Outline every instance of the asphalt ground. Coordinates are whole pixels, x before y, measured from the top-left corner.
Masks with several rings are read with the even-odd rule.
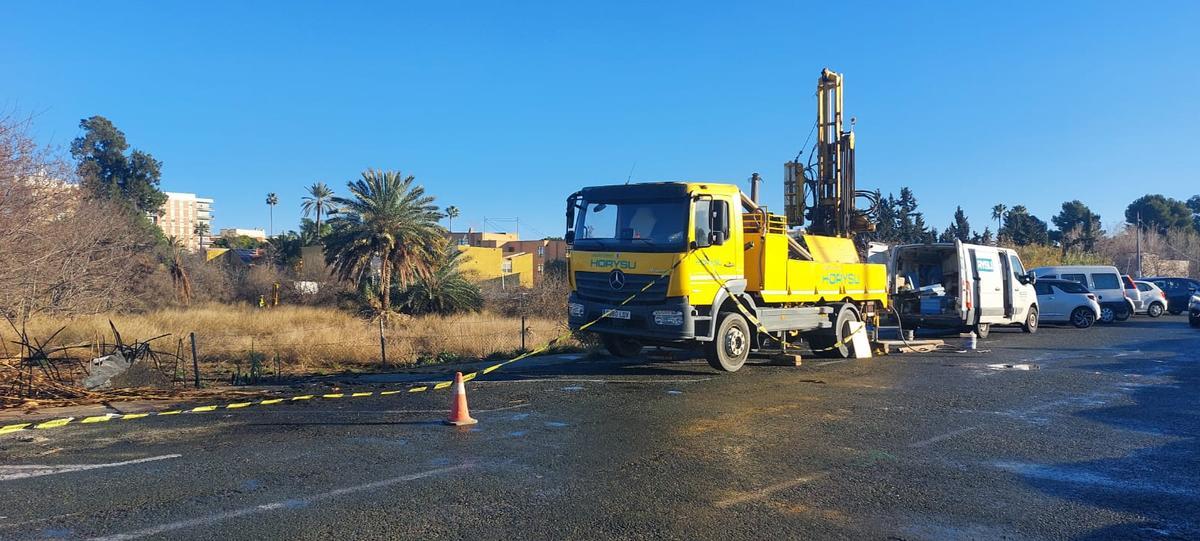
[[[481,423],[464,429],[441,426],[451,396],[445,392],[325,401],[29,431],[0,436],[0,538],[201,539],[659,539],[1138,539],[1200,539],[1200,333],[1178,316],[1084,329],[1043,327],[1036,336],[999,328],[973,352],[947,351],[836,362],[808,358],[802,368],[750,364],[737,374],[717,375],[703,361],[653,362],[602,357],[553,357],[514,366],[467,384],[473,414]],[[349,391],[387,388],[365,383]]]

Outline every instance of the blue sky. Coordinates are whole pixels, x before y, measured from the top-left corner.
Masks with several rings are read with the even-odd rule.
[[[1151,191],[1182,199],[1200,192],[1200,43],[1195,33],[1200,4],[1188,2],[1122,3],[1084,2],[929,3],[479,2],[412,3],[280,3],[26,2],[7,5],[0,27],[0,107],[36,115],[37,135],[45,143],[67,146],[80,119],[97,113],[111,118],[138,147],[164,161],[163,188],[215,197],[216,227],[267,227],[266,192],[279,193],[275,230],[297,227],[302,187],[322,179],[339,191],[364,168],[398,169],[413,175],[444,204],[463,210],[454,228],[512,229],[516,217],[524,238],[561,234],[565,196],[585,185],[634,181],[701,180],[743,183],[756,170],[766,178],[765,201],[782,212],[782,164],[798,152],[814,124],[814,80],[825,65],[846,74],[846,111],[857,118],[859,186],[894,192],[911,185],[931,225],[943,229],[959,204],[981,231],[995,203],[1023,204],[1047,221],[1064,200],[1079,198],[1102,215],[1105,226],[1118,222],[1128,201]]]

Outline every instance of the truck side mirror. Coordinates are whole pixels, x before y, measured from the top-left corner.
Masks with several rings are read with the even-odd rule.
[[[719,246],[724,244],[726,240],[725,233],[722,231],[712,231],[710,234],[710,244],[713,245]]]
[[[566,244],[573,244],[575,237],[575,231],[571,230],[565,233],[564,238]]]
[[[1027,284],[1032,285],[1036,284],[1037,280],[1037,276],[1031,271],[1026,275]]]

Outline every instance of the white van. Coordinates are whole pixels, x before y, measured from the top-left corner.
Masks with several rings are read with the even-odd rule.
[[[920,327],[951,329],[972,329],[981,337],[987,337],[992,325],[1020,324],[1026,333],[1037,332],[1038,308],[1033,275],[1025,271],[1016,251],[999,247],[967,244],[957,241],[953,243],[916,244],[896,246],[892,250],[889,266],[892,298],[902,326],[905,330]]]
[[[1111,323],[1115,321],[1125,321],[1134,313],[1135,305],[1129,298],[1120,273],[1115,266],[1074,266],[1051,266],[1034,268],[1032,272],[1039,278],[1054,278],[1075,281],[1083,285],[1096,295],[1101,308],[1100,322]]]

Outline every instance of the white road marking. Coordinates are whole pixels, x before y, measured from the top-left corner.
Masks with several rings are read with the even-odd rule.
[[[756,500],[764,499],[777,492],[788,489],[825,477],[827,473],[819,473],[778,483],[740,495],[720,500],[715,503],[716,507],[724,508]]]
[[[473,464],[462,464],[454,466],[425,471],[320,493],[308,497],[287,499],[265,504],[228,511],[186,520],[163,524],[135,531],[93,538],[92,541],[114,541],[135,539],[162,534],[183,529],[209,525],[228,520],[272,511],[301,508],[323,500],[411,481],[473,467]]]
[[[0,481],[5,481],[49,475],[131,465],[181,457],[181,454],[170,454],[120,462],[97,464],[50,465],[16,465],[0,466]]]

